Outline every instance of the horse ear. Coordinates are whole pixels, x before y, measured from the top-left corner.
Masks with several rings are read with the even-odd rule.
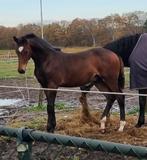
[[[18,38],[15,36],[13,36],[14,41],[18,44],[22,44],[27,43],[27,39],[23,37],[22,38]]]
[[[13,36],[13,39],[17,44],[19,40],[18,39],[16,36]]]

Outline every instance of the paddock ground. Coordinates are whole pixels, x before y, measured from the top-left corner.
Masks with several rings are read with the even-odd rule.
[[[119,114],[112,114],[110,119],[110,123],[108,124],[106,129],[106,133],[104,134],[100,132],[99,123],[100,116],[102,111],[95,110],[91,110],[91,118],[83,120],[81,117],[81,113],[80,109],[76,109],[69,111],[56,111],[57,125],[55,133],[74,136],[91,138],[94,139],[104,140],[121,143],[126,144],[130,144],[143,146],[147,146],[147,127],[143,125],[143,127],[138,129],[134,127],[137,120],[137,115],[127,115],[126,117],[127,123],[125,129],[123,133],[119,133],[117,130],[119,126]],[[127,159],[132,160],[135,158],[131,157],[122,156],[114,154],[108,154],[100,152],[92,152],[84,150],[77,150],[71,147],[67,147],[63,149],[61,153],[58,156],[56,151],[61,150],[61,146],[52,145],[48,146],[47,144],[43,143],[33,142],[33,159],[40,159],[51,159],[57,155],[57,159],[67,159],[72,160],[79,159],[88,160],[86,159],[93,160],[99,159],[102,160],[104,159],[109,160],[114,159],[114,160],[118,159],[122,160]],[[43,131],[46,131],[46,124],[47,116],[46,112],[33,112],[29,113],[25,111],[19,111],[16,116],[7,119],[6,125],[12,127],[21,127],[23,126]],[[0,142],[0,156],[2,160],[9,159],[15,159],[17,156],[16,147],[15,149],[16,143],[13,139],[7,138],[3,138]]]
[[[119,126],[119,109],[116,103],[111,111],[111,117],[110,122],[107,127],[106,133],[104,134],[101,133],[99,127],[99,122],[100,116],[105,106],[105,101],[103,96],[96,94],[89,94],[87,95],[89,107],[91,115],[91,119],[86,119],[84,122],[81,118],[81,107],[78,99],[81,93],[62,92],[57,93],[57,101],[59,104],[62,103],[66,106],[62,110],[56,109],[57,125],[55,132],[61,134],[81,137],[85,137],[94,139],[105,140],[114,142],[144,146],[147,146],[147,126],[137,129],[134,127],[137,121],[138,112],[135,107],[138,106],[138,97],[125,97],[129,100],[126,101],[126,107],[128,111],[126,117],[127,123],[123,133],[116,132]],[[118,160],[116,159],[125,160],[135,160],[131,157],[122,156],[114,154],[108,154],[101,152],[92,152],[84,150],[67,147],[63,148],[61,146],[51,145],[35,142],[33,145],[33,160],[49,159],[53,160],[54,159],[68,160],[98,160],[113,160],[111,159]],[[28,111],[27,108],[33,108],[31,107],[26,107],[17,105],[15,106],[4,106],[0,108],[8,108],[9,114],[4,115],[4,118],[1,117],[0,122],[1,124],[12,127],[20,127],[24,126],[30,128],[36,129],[37,130],[46,131],[46,125],[47,115],[46,111]],[[7,85],[16,86],[16,89],[4,88],[0,88],[1,98],[24,98],[24,100],[28,101],[31,105],[38,102],[38,94],[39,94],[37,90],[18,90],[17,86],[26,86],[26,79],[19,79],[13,78],[11,79],[1,79],[0,81],[1,85]],[[2,160],[6,160],[8,159],[13,160],[17,159],[16,145],[16,141],[14,139],[6,138],[2,138],[0,142],[0,157]],[[40,87],[34,78],[27,78],[27,86],[32,87]],[[44,103],[46,102],[45,97],[42,102]],[[126,86],[125,91],[129,91]],[[95,90],[95,88],[92,89]]]

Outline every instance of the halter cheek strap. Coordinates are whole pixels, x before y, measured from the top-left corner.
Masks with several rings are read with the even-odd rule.
[[[19,52],[21,53],[23,51],[24,47],[22,46],[21,45],[18,49]]]

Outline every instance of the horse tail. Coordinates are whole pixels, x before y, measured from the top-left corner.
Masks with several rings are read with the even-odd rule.
[[[124,64],[121,57],[119,55],[120,66],[120,70],[118,80],[118,85],[120,89],[124,89],[125,84],[125,80],[124,69]]]

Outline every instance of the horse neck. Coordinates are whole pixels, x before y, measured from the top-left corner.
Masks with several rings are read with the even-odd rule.
[[[33,49],[32,56],[31,57],[33,60],[36,68],[37,66],[38,68],[42,66],[47,59],[49,59],[50,55],[49,53],[43,52],[43,51],[39,49],[37,50],[38,49]]]
[[[34,37],[30,39],[29,38],[29,42],[31,47],[32,53],[31,57],[33,60],[35,64],[35,66],[39,66],[43,65],[45,61],[49,59],[50,56],[51,58],[53,54],[54,54],[52,49],[50,45],[48,43],[41,39],[37,37],[34,38]]]
[[[50,48],[52,49],[47,48],[49,49],[36,48],[32,48],[32,54],[31,58],[33,59],[35,66],[35,68],[43,68],[41,67],[45,64],[49,64],[48,65],[53,61],[55,60],[53,59],[60,59],[61,52],[59,51],[57,52],[53,50],[55,49]]]

